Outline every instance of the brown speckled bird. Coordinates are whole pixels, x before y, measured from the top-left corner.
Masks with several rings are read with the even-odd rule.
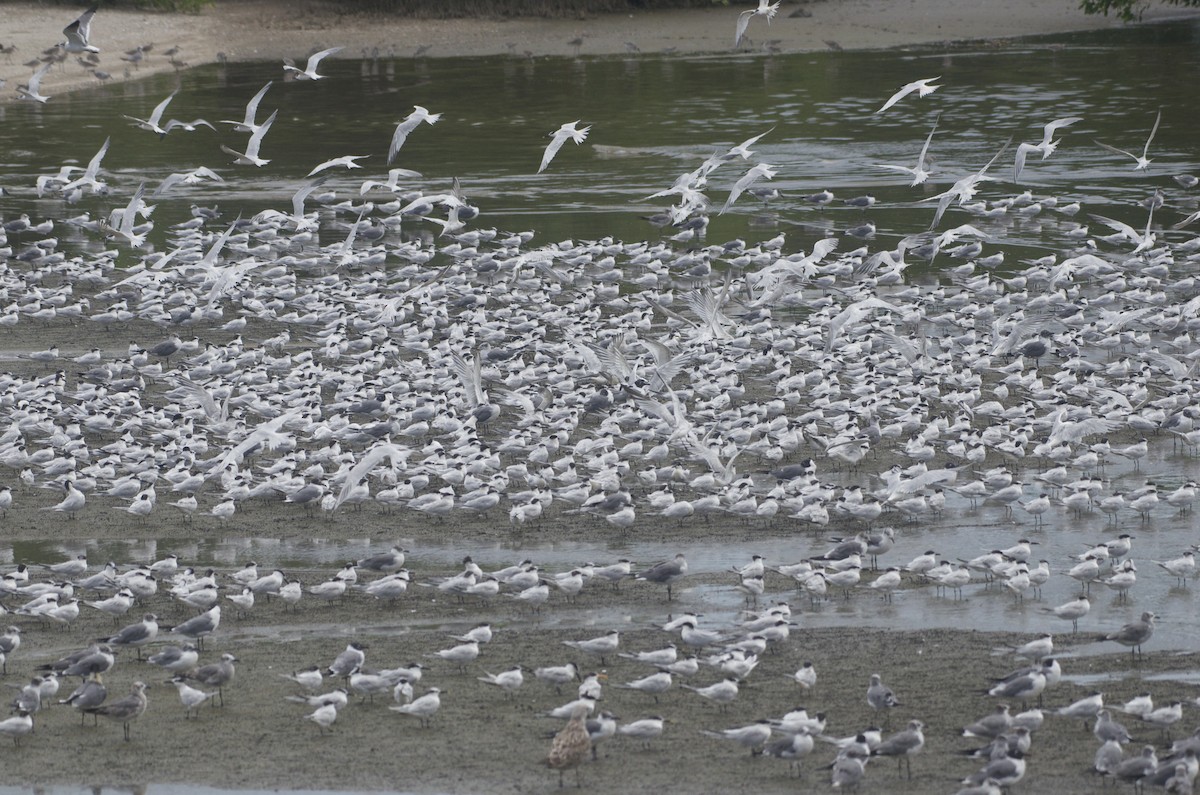
[[[591,748],[591,741],[584,722],[589,711],[587,705],[578,705],[573,710],[568,724],[560,731],[554,737],[546,764],[551,768],[559,771],[559,787],[563,788],[563,772],[570,768],[578,768],[587,757]],[[581,786],[577,769],[577,787]]]

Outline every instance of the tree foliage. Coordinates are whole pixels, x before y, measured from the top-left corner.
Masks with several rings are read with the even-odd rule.
[[[1140,20],[1149,3],[1142,0],[1081,0],[1080,6],[1086,14],[1103,14],[1107,16],[1111,13],[1124,21],[1129,22]],[[1200,0],[1161,0],[1168,4],[1178,6],[1200,7]]]

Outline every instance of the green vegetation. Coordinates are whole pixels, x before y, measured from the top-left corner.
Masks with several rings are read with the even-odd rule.
[[[1080,6],[1086,14],[1101,14],[1108,15],[1112,13],[1124,21],[1129,22],[1139,20],[1149,4],[1140,0],[1081,0]],[[1170,5],[1196,7],[1200,5],[1200,0],[1162,0]]]

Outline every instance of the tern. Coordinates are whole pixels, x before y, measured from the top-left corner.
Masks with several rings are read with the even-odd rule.
[[[263,138],[275,120],[278,112],[277,109],[250,137],[245,153],[238,152],[222,144],[221,150],[235,157],[234,163],[240,165],[253,165],[257,167],[261,167],[268,164],[271,160],[259,158],[259,151]]]
[[[1106,144],[1096,140],[1094,142],[1101,147],[1111,152],[1132,158],[1135,162],[1134,170],[1146,170],[1152,161],[1147,157],[1149,147],[1155,136],[1161,120],[1162,112],[1160,108],[1150,133],[1146,141],[1140,156],[1119,148]]]
[[[875,111],[876,115],[882,113],[913,92],[918,92],[918,97],[924,97],[940,88],[940,84],[936,85],[932,82],[940,79],[940,75],[936,77],[923,79],[908,83],[902,87],[887,100],[879,110]]]
[[[438,113],[431,114],[426,108],[415,105],[413,111],[402,121],[398,125],[393,135],[389,148],[386,163],[390,165],[410,134],[423,122],[432,125],[439,121],[442,114]]]
[[[559,129],[549,134],[552,139],[545,149],[538,172],[543,172],[557,154],[559,150],[568,139],[573,140],[576,144],[580,144],[586,139],[591,128],[590,124],[582,128],[577,127],[581,120],[577,120],[573,122],[562,124]]]
[[[317,67],[323,59],[340,51],[344,48],[340,46],[320,51],[310,56],[304,70],[298,69],[290,59],[284,59],[284,73],[295,73],[295,80],[316,80],[323,79],[327,75],[321,75],[316,72]]]

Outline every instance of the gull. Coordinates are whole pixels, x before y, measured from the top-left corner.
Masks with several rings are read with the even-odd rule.
[[[1129,742],[1132,738],[1127,729],[1120,723],[1112,719],[1110,709],[1101,709],[1097,711],[1093,734],[1101,743],[1113,740],[1123,744]]]
[[[187,674],[187,678],[205,685],[218,688],[217,695],[223,707],[223,687],[229,683],[234,677],[236,672],[234,664],[238,659],[232,654],[226,653],[221,656],[221,661],[203,666]]]
[[[1116,632],[1103,635],[1097,639],[1101,641],[1115,641],[1130,648],[1132,656],[1142,653],[1142,644],[1150,639],[1154,630],[1156,615],[1152,612],[1147,611],[1142,613],[1140,618],[1124,625]]]
[[[216,696],[217,692],[207,692],[191,687],[183,677],[176,676],[169,682],[175,684],[181,701],[185,707],[185,718],[191,718],[193,710],[198,711],[199,707]]]
[[[107,697],[107,690],[98,673],[92,673],[65,699],[59,700],[59,704],[69,704],[81,712],[81,726],[86,718],[86,710],[101,705]],[[98,717],[94,716],[94,721],[98,722]]]
[[[336,167],[344,167],[348,169],[363,168],[355,162],[370,156],[366,155],[364,156],[343,156],[326,161],[312,169],[307,176],[311,177],[322,171]]]
[[[898,767],[902,761],[906,767],[908,778],[911,779],[911,757],[922,750],[925,742],[923,732],[924,724],[918,720],[911,720],[906,729],[884,740],[870,752],[872,756],[895,756],[898,760]]]
[[[386,164],[390,165],[410,134],[419,127],[420,123],[424,122],[430,125],[437,123],[441,117],[441,113],[431,114],[425,107],[414,105],[413,111],[402,121],[398,125],[392,137],[387,156]]]
[[[876,164],[877,167],[911,174],[913,178],[910,188],[924,183],[928,178],[927,163],[926,159],[929,146],[940,119],[939,113],[921,149],[916,166],[912,167],[886,164]]]
[[[0,721],[0,734],[12,737],[14,741],[14,745],[19,747],[20,743],[20,737],[33,733],[33,719],[29,712],[22,710],[18,710],[16,715]]]
[[[546,762],[547,766],[559,772],[559,787],[562,788],[564,770],[576,768],[577,785],[581,786],[578,776],[578,768],[587,758],[591,749],[591,738],[587,731],[585,720],[590,711],[588,705],[578,704],[573,707],[568,724],[554,736]]]
[[[875,111],[876,115],[882,113],[913,92],[918,92],[918,96],[923,97],[937,90],[941,85],[933,85],[933,81],[940,79],[940,76],[929,78],[919,80],[906,84],[890,97],[879,110]]]
[[[146,613],[141,622],[126,626],[117,633],[107,638],[101,638],[98,642],[110,644],[116,646],[133,646],[137,652],[137,659],[141,659],[140,648],[156,639],[159,629],[156,615],[152,613]]]
[[[52,61],[46,63],[33,74],[26,85],[17,87],[17,91],[19,99],[28,99],[33,100],[41,104],[45,104],[51,97],[40,93],[40,83],[54,62]]]
[[[89,43],[90,31],[90,24],[100,4],[93,4],[73,22],[63,29],[63,34],[67,40],[59,45],[68,53],[79,53],[83,52],[100,53],[100,49]]]
[[[242,121],[228,120],[219,120],[218,123],[222,123],[234,125],[233,132],[248,132],[253,134],[258,131],[259,127],[255,122],[258,107],[262,99],[273,83],[273,81],[269,81],[258,91],[246,105],[244,118]]]
[[[403,569],[408,550],[398,546],[392,546],[388,552],[380,553],[357,561],[356,566],[361,569],[388,574],[395,573]]]
[[[734,184],[726,201],[718,214],[724,214],[743,192],[760,179],[772,179],[777,173],[777,168],[762,162],[754,166]]]
[[[7,669],[6,664],[8,655],[10,655],[19,648],[21,641],[20,635],[21,631],[16,625],[8,627],[0,637],[0,675],[7,675]]]
[[[304,70],[299,70],[289,58],[284,60],[284,71],[294,73],[297,80],[317,80],[322,79],[326,76],[318,74],[316,70],[321,61],[328,56],[336,54],[344,48],[340,46],[320,51],[310,56]]]
[[[147,658],[147,662],[174,673],[179,674],[194,669],[198,660],[198,650],[190,644],[183,647],[169,646]]]
[[[717,731],[700,731],[706,736],[733,741],[749,749],[752,756],[762,753],[763,747],[770,738],[772,731],[769,721],[762,720],[747,726]]]
[[[867,702],[874,710],[889,709],[901,705],[896,698],[892,690],[883,683],[880,674],[871,674],[867,694]]]
[[[271,160],[259,158],[259,151],[263,138],[273,123],[277,115],[277,109],[263,124],[254,131],[249,140],[245,153],[241,153],[221,144],[221,150],[235,157],[234,163],[240,165],[253,165],[257,167],[261,167],[268,164]]]
[[[147,685],[140,681],[135,681],[132,686],[130,693],[121,699],[100,706],[88,708],[83,711],[104,717],[115,722],[122,722],[125,740],[130,741],[130,725],[144,714],[147,706],[147,699],[145,692]]]
[[[1161,118],[1161,108],[1157,114],[1155,122],[1145,143],[1141,157],[1132,153],[1095,140],[1096,144],[1109,151],[1117,154],[1121,154],[1136,160],[1134,170],[1145,170],[1152,161],[1147,156],[1149,147],[1157,131]]]
[[[169,631],[195,640],[198,646],[202,648],[202,641],[204,637],[215,632],[219,625],[221,607],[218,605],[174,627]]]
[[[772,2],[768,0],[758,0],[758,7],[740,13],[737,22],[734,47],[738,47],[748,27],[750,20],[755,16],[764,16],[770,24],[779,9],[781,1]]]
[[[311,692],[320,688],[323,682],[323,675],[319,666],[314,665],[294,672],[291,674],[278,674],[282,677],[299,685],[306,690]]]
[[[440,688],[430,687],[425,694],[408,704],[390,705],[389,710],[418,717],[421,726],[425,728],[429,727],[432,717],[440,707]]]
[[[1057,130],[1081,121],[1083,117],[1064,117],[1052,121],[1043,126],[1043,139],[1037,144],[1022,143],[1018,145],[1014,166],[1013,183],[1018,182],[1029,154],[1040,151],[1042,155],[1041,159],[1045,160],[1056,150],[1060,141],[1054,141],[1053,137]]]
[[[672,560],[659,562],[637,575],[636,580],[667,585],[668,601],[672,598],[672,584],[687,574],[688,565],[683,553],[679,553]]]
[[[126,115],[123,117],[133,122],[135,127],[155,133],[161,137],[166,135],[168,131],[159,125],[163,114],[166,108],[180,90],[178,89],[172,92],[154,108],[148,119],[142,119]]]
[[[995,711],[963,729],[962,736],[983,739],[993,739],[1007,731],[1012,725],[1012,718],[1009,705],[1004,703],[997,705]]]
[[[577,144],[581,144],[586,138],[591,128],[591,125],[581,128],[577,127],[581,120],[562,124],[559,129],[549,134],[552,140],[546,147],[537,173],[544,171],[562,146],[568,139],[572,140]]]

